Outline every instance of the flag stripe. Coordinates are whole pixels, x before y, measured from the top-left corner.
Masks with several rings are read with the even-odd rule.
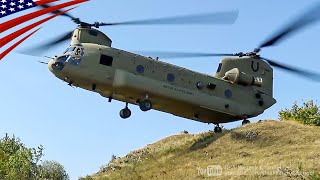
[[[28,14],[25,15],[8,21],[1,24],[0,25],[0,31],[1,33],[7,30],[20,24],[30,20],[37,17],[63,8],[77,4],[88,1],[89,0],[73,0],[75,1],[68,2],[50,7]]]
[[[15,48],[28,38],[39,30],[41,29],[41,27],[36,30],[29,34],[25,37],[10,47],[2,53],[0,55],[0,59],[1,61],[4,56],[5,56]]]
[[[14,39],[18,37],[28,31],[45,22],[49,20],[54,18],[55,17],[71,10],[75,8],[72,8],[67,10],[51,16],[39,21],[32,24],[12,33],[9,35],[5,37],[0,39],[0,46],[1,48],[5,45],[10,42]]]
[[[39,1],[34,0],[34,4],[35,3],[39,6],[50,3],[58,0],[37,0]]]

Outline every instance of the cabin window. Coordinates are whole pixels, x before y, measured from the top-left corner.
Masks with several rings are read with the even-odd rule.
[[[222,68],[222,63],[219,63],[219,65],[217,71],[218,72],[220,72]]]
[[[167,80],[171,82],[175,81],[175,77],[174,74],[170,73],[167,75]]]
[[[144,67],[142,65],[138,65],[136,68],[136,71],[141,74],[142,73],[144,73]]]
[[[101,55],[100,60],[100,64],[107,66],[112,66],[113,58],[113,57],[105,55]]]
[[[228,89],[225,91],[225,97],[230,98],[232,97],[232,91]]]

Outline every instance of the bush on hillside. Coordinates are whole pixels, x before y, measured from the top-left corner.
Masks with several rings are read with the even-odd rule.
[[[280,120],[290,120],[297,121],[303,124],[309,125],[313,125],[320,126],[320,111],[319,106],[318,106],[313,102],[315,101],[310,100],[310,101],[303,103],[303,105],[299,107],[297,103],[294,103],[291,109],[285,109],[280,111],[279,114]]]
[[[62,165],[55,161],[43,161],[39,167],[38,165],[39,169],[38,177],[40,177],[40,179],[44,179],[61,180],[68,180],[69,178],[69,177],[64,168]]]
[[[22,143],[20,139],[13,136],[11,137],[6,134],[5,138],[0,139],[0,179],[26,179],[30,180],[39,179],[43,179],[41,176],[45,174],[53,173],[46,177],[68,177],[65,172],[63,168],[60,164],[56,163],[45,163],[46,161],[40,166],[38,164],[43,156],[43,147],[41,146],[34,148],[28,148]],[[69,178],[65,178],[61,180],[68,179]],[[63,176],[60,173],[63,172]],[[60,170],[63,169],[63,171]]]

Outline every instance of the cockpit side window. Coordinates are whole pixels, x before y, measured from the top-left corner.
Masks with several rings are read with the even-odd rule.
[[[84,48],[79,46],[75,46],[73,49],[73,50],[70,55],[71,57],[71,64],[74,65],[79,65],[81,62],[83,58],[85,51],[84,53]]]
[[[75,52],[75,55],[78,56],[82,56],[82,52],[84,52],[80,49],[82,48],[77,48]]]

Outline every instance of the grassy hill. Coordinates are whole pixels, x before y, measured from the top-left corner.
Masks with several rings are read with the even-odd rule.
[[[97,173],[86,178],[91,179],[214,179],[282,179],[286,178],[303,179],[320,179],[320,163],[320,127],[302,125],[294,122],[282,121],[262,121],[257,123],[253,123],[231,130],[227,130],[220,134],[216,134],[212,132],[207,132],[199,134],[191,134],[183,133],[171,136],[149,145],[142,149],[133,151],[124,157],[114,159]]]

